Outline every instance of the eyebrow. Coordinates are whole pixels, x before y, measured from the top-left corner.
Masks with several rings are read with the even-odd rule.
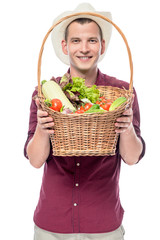
[[[80,40],[82,38],[76,37],[73,37],[69,40],[73,41],[71,40]],[[88,38],[89,40],[94,39],[98,40],[98,38],[96,37],[90,37]]]
[[[81,39],[78,37],[72,37],[70,40]]]
[[[98,40],[98,37],[90,37],[89,40],[93,39]]]

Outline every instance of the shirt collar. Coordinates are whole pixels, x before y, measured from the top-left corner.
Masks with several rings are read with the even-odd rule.
[[[96,80],[95,85],[103,85],[103,80],[104,78],[102,73],[98,68],[97,76]],[[70,67],[67,72],[68,73],[70,74]]]

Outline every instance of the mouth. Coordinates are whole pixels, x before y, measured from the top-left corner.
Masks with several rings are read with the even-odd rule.
[[[79,59],[83,61],[86,61],[92,58],[92,56],[77,56],[78,58]]]

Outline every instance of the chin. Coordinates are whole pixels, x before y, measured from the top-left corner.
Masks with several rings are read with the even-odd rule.
[[[82,74],[86,74],[89,70],[90,72],[90,68],[77,68],[79,72],[84,73]]]
[[[93,65],[89,64],[88,65],[86,64],[82,64],[84,65],[80,65],[78,66],[77,64],[77,69],[78,69],[83,72],[87,72],[91,70],[92,69],[93,69],[98,65],[94,64],[95,65],[91,64]]]
[[[74,69],[78,71],[79,72],[80,72],[84,74],[86,74],[88,71],[93,70],[96,68],[97,68],[97,61],[87,62],[89,63],[85,62],[87,63],[80,63],[76,61],[74,62],[72,62],[71,65],[73,68]]]

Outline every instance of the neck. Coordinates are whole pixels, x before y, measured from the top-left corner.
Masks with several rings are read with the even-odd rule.
[[[71,65],[70,70],[71,77],[80,77],[85,79],[85,84],[89,86],[90,85],[94,85],[96,81],[97,78],[98,68],[93,69],[85,71],[80,70],[72,68],[72,67]]]

